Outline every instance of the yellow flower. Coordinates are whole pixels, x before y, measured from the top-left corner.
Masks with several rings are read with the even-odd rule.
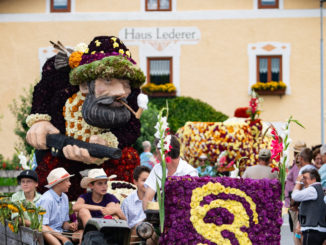
[[[113,43],[113,48],[115,48],[119,47],[119,44],[116,42]],[[119,51],[120,53],[120,50]]]
[[[123,49],[119,49],[119,54],[123,55],[124,54],[124,50]]]
[[[102,44],[101,43],[99,40],[95,40],[96,47],[98,47]]]

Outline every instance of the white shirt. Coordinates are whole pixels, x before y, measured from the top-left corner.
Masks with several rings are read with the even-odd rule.
[[[162,178],[162,168],[161,164],[156,164],[151,171],[148,177],[144,183],[145,187],[149,187],[155,191],[156,193],[156,180],[157,180],[160,187],[161,187],[161,181],[156,177]],[[176,172],[172,175],[175,176],[186,176],[184,175],[197,176],[198,178],[198,171],[185,161],[184,160],[180,158],[178,166]],[[166,167],[166,175],[168,175],[168,170]]]
[[[320,182],[315,182],[308,187],[301,190],[294,190],[291,195],[293,200],[297,202],[299,202],[311,200],[315,200],[318,198],[318,194],[316,190],[313,186],[313,185],[320,184]],[[321,232],[326,232],[326,228],[324,227],[317,226],[315,227],[301,227],[301,231],[309,230],[310,229],[317,230]],[[308,166],[310,165],[305,165]],[[325,202],[325,199],[324,200]]]
[[[301,175],[304,170],[315,169],[317,168],[315,166],[311,164],[308,164],[300,168],[298,175]]]
[[[140,222],[144,220],[146,216],[143,210],[142,203],[142,202],[139,198],[137,192],[137,190],[136,190],[130,194],[127,198],[125,198],[121,206],[121,208],[127,219],[128,225],[131,229],[132,228]]]

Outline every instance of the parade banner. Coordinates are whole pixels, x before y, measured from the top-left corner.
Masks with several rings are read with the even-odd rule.
[[[165,187],[165,222],[164,231],[161,237],[160,244],[207,244],[212,245],[219,244],[228,245],[269,244],[280,244],[280,230],[282,223],[282,215],[281,217],[282,203],[280,200],[281,186],[278,180],[269,180],[267,179],[257,180],[237,178],[221,177],[212,178],[212,177],[186,177],[168,177]]]

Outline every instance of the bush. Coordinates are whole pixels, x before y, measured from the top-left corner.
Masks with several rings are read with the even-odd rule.
[[[190,121],[207,122],[223,122],[229,117],[224,114],[215,110],[214,108],[206,103],[199,100],[188,97],[176,97],[174,98],[151,98],[149,104],[150,106],[155,105],[158,112],[161,108],[166,106],[166,99],[168,102],[169,111],[168,120],[169,125],[172,133],[175,133],[179,128],[184,126],[186,122]]]
[[[19,141],[16,146],[18,151],[24,152],[24,154],[30,155],[33,149],[33,147],[28,144],[26,140],[26,134],[29,128],[28,127],[26,123],[26,119],[29,114],[30,114],[32,102],[32,97],[34,85],[30,85],[29,89],[28,90],[24,89],[24,94],[19,96],[19,102],[15,98],[10,106],[10,109],[13,114],[16,118],[16,122],[15,133],[19,138]]]

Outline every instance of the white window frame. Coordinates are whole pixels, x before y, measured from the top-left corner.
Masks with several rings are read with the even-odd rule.
[[[268,42],[261,42],[259,43],[248,44],[249,68],[249,81],[248,94],[252,93],[251,92],[251,86],[257,83],[257,56],[269,56],[278,55],[282,56],[282,81],[287,85],[286,92],[287,95],[291,94],[290,79],[290,43]]]

